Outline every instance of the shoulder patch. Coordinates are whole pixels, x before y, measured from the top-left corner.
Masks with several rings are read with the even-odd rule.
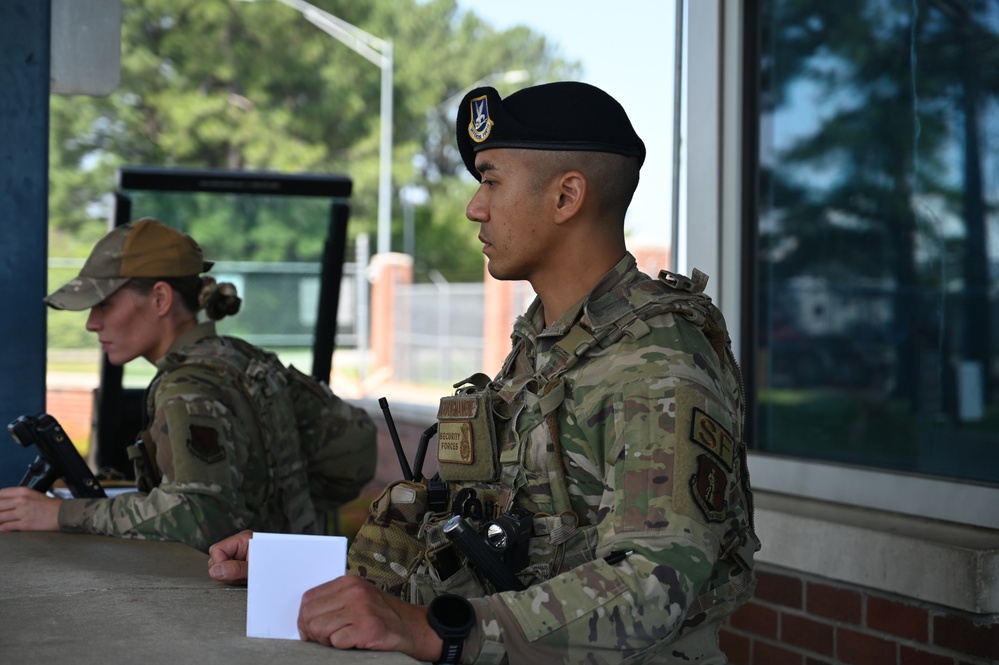
[[[698,506],[706,519],[710,522],[720,522],[724,520],[727,510],[726,494],[727,490],[727,476],[715,460],[707,454],[697,456],[697,468],[690,481],[691,491]]]
[[[225,452],[218,440],[218,432],[213,428],[191,424],[189,430],[186,446],[192,455],[208,464],[213,464],[225,460]]]
[[[722,424],[699,408],[693,407],[690,439],[692,441],[710,452],[724,464],[726,470],[732,471],[735,452],[734,437]]]

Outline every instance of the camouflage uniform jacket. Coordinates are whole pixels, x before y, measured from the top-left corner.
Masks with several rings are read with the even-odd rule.
[[[759,545],[752,526],[752,510],[742,431],[744,400],[742,381],[720,313],[701,292],[703,285],[664,271],[656,281],[638,271],[633,257],[628,253],[587,297],[546,330],[539,299],[515,324],[512,350],[492,386],[497,392],[497,438],[504,483],[518,488],[510,504],[541,514],[572,515],[579,525],[576,535],[541,557],[557,559],[547,579],[529,580],[526,591],[508,591],[471,599],[477,620],[462,657],[465,663],[694,663],[716,665],[728,662],[718,648],[718,622],[748,600],[754,589],[752,562]],[[611,552],[633,552],[613,566],[604,560]],[[558,348],[574,350],[567,363]],[[637,307],[652,308],[636,317]],[[556,542],[554,527],[548,541]]]
[[[263,404],[253,404],[240,377],[249,360],[215,333],[215,324],[208,321],[184,332],[157,364],[158,373],[147,390],[147,416],[151,425],[142,435],[155,443],[155,458],[162,475],[161,483],[147,492],[131,492],[105,499],[75,499],[63,501],[59,516],[60,530],[141,539],[181,541],[205,552],[211,544],[242,529],[315,533],[318,527],[308,488],[290,399],[280,384]],[[192,355],[199,357],[197,362],[185,362]]]

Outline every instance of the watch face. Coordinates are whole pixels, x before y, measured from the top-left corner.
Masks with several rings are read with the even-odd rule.
[[[428,609],[428,621],[430,625],[443,640],[442,654],[436,663],[450,664],[459,662],[465,639],[469,634],[474,622],[474,611],[470,604],[465,598],[451,594],[444,594],[434,598],[430,603]]]
[[[448,594],[444,594],[433,599],[428,609],[428,614],[431,625],[442,637],[459,636],[463,638],[470,632],[474,618],[474,612],[467,600],[459,596]]]

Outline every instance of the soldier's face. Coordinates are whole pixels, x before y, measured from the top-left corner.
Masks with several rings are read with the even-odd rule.
[[[107,353],[109,361],[116,365],[122,365],[140,356],[149,358],[160,343],[152,297],[138,292],[127,287],[118,290],[99,304],[92,308],[86,324],[87,331],[96,332],[102,350]]]
[[[550,198],[547,188],[539,185],[537,173],[525,151],[509,149],[491,149],[478,154],[476,158],[476,167],[481,175],[481,184],[466,208],[466,218],[480,224],[478,238],[483,244],[483,252],[488,259],[488,270],[494,278],[504,280],[527,280],[534,283],[550,265],[551,258],[548,250],[554,241],[555,226],[544,203]]]

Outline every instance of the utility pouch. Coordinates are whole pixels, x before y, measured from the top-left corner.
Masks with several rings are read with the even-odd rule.
[[[477,375],[455,385],[472,384],[458,389],[455,395],[443,397],[440,402],[438,414],[438,458],[440,479],[446,482],[461,481],[480,481],[491,482],[497,480],[499,475],[498,448],[496,441],[492,410],[493,393],[480,385],[474,385],[485,375]]]
[[[149,434],[148,430],[143,430],[138,436],[135,443],[126,448],[127,455],[133,464],[136,480],[136,487],[139,492],[148,493],[160,484],[162,477],[162,473],[156,461],[156,445]]]
[[[401,480],[390,484],[371,504],[368,516],[356,535],[349,550],[347,560],[347,571],[366,579],[391,595],[404,598],[407,594],[410,575],[422,560],[425,547],[418,537],[427,511],[427,489],[423,484],[411,481]]]
[[[407,600],[411,603],[421,605],[426,605],[435,597],[445,593],[455,594],[468,598],[482,597],[495,592],[484,585],[469,565],[461,565],[447,578],[442,579],[438,569],[431,570],[429,566],[420,566],[413,576],[412,583]],[[447,545],[445,551],[449,551],[451,546]]]

